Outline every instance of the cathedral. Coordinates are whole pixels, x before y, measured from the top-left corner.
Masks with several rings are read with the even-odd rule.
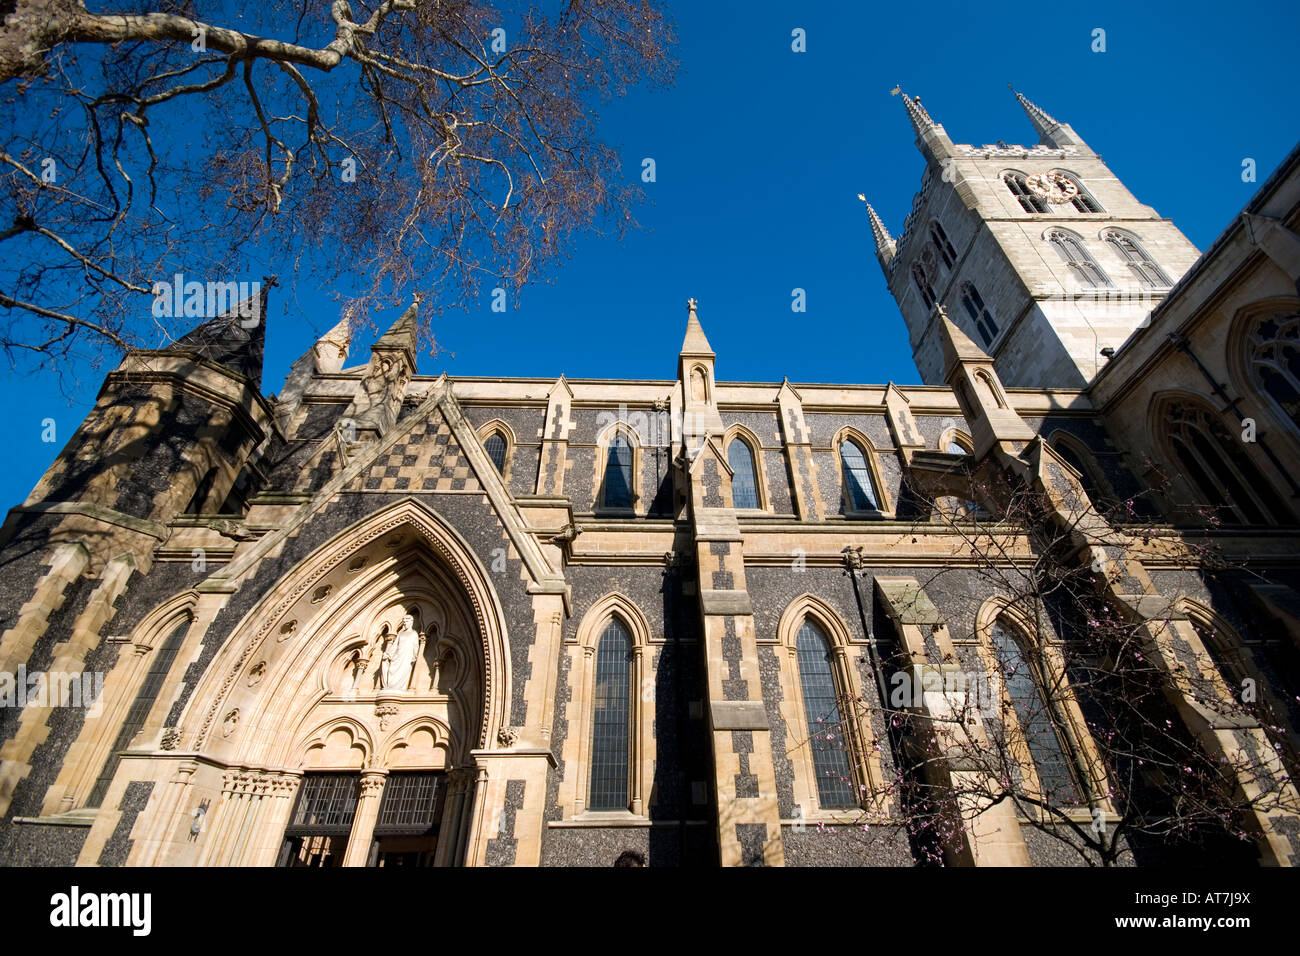
[[[866,205],[877,260],[907,328],[922,384],[732,383],[706,332],[707,305],[688,300],[674,375],[658,380],[437,377],[417,374],[417,301],[360,357],[343,322],[297,359],[277,394],[262,391],[265,324],[231,313],[209,318],[166,349],[131,351],[106,378],[94,408],[0,535],[0,864],[99,866],[848,866],[1289,865],[1300,863],[1300,484],[1300,148],[1290,154],[1206,252],[1128,190],[1080,135],[1017,92],[1037,144],[962,145],[907,93],[900,96],[926,168],[898,236]],[[1074,654],[1092,629],[1123,636],[1092,655]]]

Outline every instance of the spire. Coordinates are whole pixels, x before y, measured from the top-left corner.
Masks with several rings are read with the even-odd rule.
[[[331,373],[340,371],[348,354],[351,339],[350,320],[346,313],[336,326],[323,335],[312,348],[315,371]]]
[[[265,320],[270,286],[274,284],[274,277],[265,280],[251,295],[221,314],[200,324],[168,348],[194,350],[205,359],[249,379],[260,392],[265,341]]]
[[[864,203],[875,243],[877,256],[883,265],[888,263],[894,257],[896,250],[896,244],[872,205],[866,200],[865,195],[860,193],[857,197]]]
[[[420,297],[417,293],[413,298],[412,303],[384,335],[379,338],[371,347],[372,353],[379,351],[399,351],[405,354],[412,372],[416,371],[417,341],[418,324],[417,320]]]
[[[971,340],[948,316],[942,305],[935,305],[935,311],[939,319],[945,376],[950,376],[955,365],[970,361],[991,364],[992,360],[988,354]]]
[[[1018,91],[1012,85],[1008,84],[1036,130],[1041,137],[1047,137],[1050,131],[1060,125],[1056,120]]]
[[[1086,145],[1068,124],[1061,123],[1018,91],[1009,82],[1008,87],[1013,93],[1028,117],[1035,130],[1039,135],[1041,144],[1058,148],[1066,146],[1077,146],[1086,148]]]
[[[941,124],[936,123],[931,117],[919,98],[913,98],[901,90],[901,86],[897,86],[891,91],[891,95],[901,95],[906,110],[916,135],[918,144],[922,150],[930,159],[940,162],[953,156],[953,146]]]
[[[933,129],[936,125],[922,104],[919,98],[913,98],[905,93],[900,93],[910,120],[918,137],[922,136],[928,131]]]
[[[697,301],[692,297],[688,301],[688,323],[680,354],[705,355],[712,357],[715,355],[705,335],[697,315]]]
[[[416,337],[419,297],[417,294],[411,304],[383,336],[375,342],[372,348],[402,348],[414,351]]]

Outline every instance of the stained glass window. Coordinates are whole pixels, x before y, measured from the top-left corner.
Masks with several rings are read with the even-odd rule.
[[[991,639],[1006,691],[1037,772],[1043,795],[1051,802],[1063,805],[1077,805],[1080,800],[1069,762],[1056,731],[1055,724],[1047,703],[1041,693],[1033,670],[1025,658],[1020,644],[1012,630],[999,620],[992,628]]]
[[[499,473],[504,474],[506,450],[506,442],[503,436],[498,432],[494,432],[485,442],[485,448]]]
[[[628,804],[628,784],[630,736],[630,697],[631,639],[626,627],[616,618],[611,618],[598,644],[596,655],[596,677],[593,712],[591,776],[588,806],[593,810],[627,809]]]
[[[604,505],[611,508],[630,508],[632,499],[632,449],[628,441],[622,434],[614,436],[610,442],[605,472],[605,482]]]
[[[732,489],[734,507],[740,509],[756,509],[760,507],[758,495],[754,457],[749,445],[742,439],[737,438],[732,441],[728,448],[728,462],[733,472]]]
[[[805,621],[797,635],[797,660],[820,804],[824,809],[857,806],[856,798],[837,698],[829,644],[818,626],[810,621]]]
[[[879,510],[878,500],[868,464],[863,450],[853,439],[846,439],[841,443],[840,450],[843,474],[852,509],[857,511],[870,510]]]

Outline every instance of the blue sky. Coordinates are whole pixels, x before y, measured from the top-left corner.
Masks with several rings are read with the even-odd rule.
[[[1037,142],[1028,121],[1007,88],[1008,81],[1085,138],[1139,199],[1171,219],[1204,250],[1259,186],[1241,181],[1242,158],[1255,158],[1261,183],[1300,137],[1294,68],[1300,8],[1292,2],[1010,5],[989,18],[987,5],[833,2],[718,2],[670,3],[678,27],[681,74],[672,90],[638,91],[601,107],[603,137],[620,147],[628,177],[639,177],[643,158],[654,158],[658,174],[639,217],[644,229],[625,238],[586,236],[544,284],[525,289],[504,315],[490,312],[488,296],[467,311],[448,310],[437,323],[438,338],[455,356],[421,357],[422,374],[671,378],[685,325],[685,299],[694,295],[723,380],[918,382],[901,320],[880,274],[858,193],[865,192],[895,234],[899,232],[924,167],[894,85],[920,97],[957,143]],[[20,503],[95,401],[103,373],[85,373],[70,404],[48,373],[12,376],[0,383],[10,460],[0,475],[0,504]],[[272,291],[264,390],[277,392],[290,363],[339,318],[328,291],[303,284]],[[807,312],[791,313],[791,291],[806,289]],[[791,52],[791,30],[806,30],[807,53]],[[56,419],[57,442],[40,441],[44,418]],[[1106,30],[1106,53],[1091,52],[1093,29]],[[352,365],[368,355],[365,339],[353,343]]]

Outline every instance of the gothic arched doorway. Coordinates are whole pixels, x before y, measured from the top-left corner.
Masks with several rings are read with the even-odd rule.
[[[195,862],[208,865],[460,865],[472,843],[479,772],[473,754],[508,724],[509,661],[501,608],[484,570],[455,530],[410,498],[341,533],[282,578],[245,617],[209,668],[181,725],[205,762],[221,770],[220,794]]]

